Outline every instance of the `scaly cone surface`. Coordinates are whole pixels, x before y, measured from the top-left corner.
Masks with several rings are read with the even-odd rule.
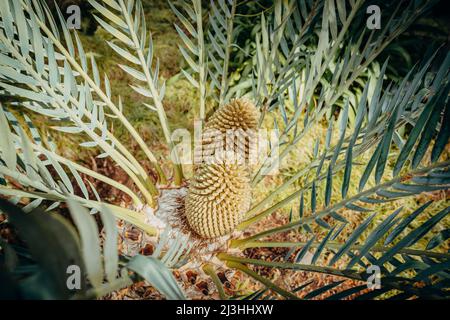
[[[186,199],[186,215],[189,226],[201,237],[210,239],[226,235],[232,232],[241,221],[244,214],[249,209],[251,198],[251,191],[249,175],[250,170],[247,164],[249,153],[253,144],[251,138],[255,136],[259,114],[255,106],[249,101],[242,99],[237,99],[221,107],[214,113],[205,125],[205,132],[202,136],[202,143],[195,152],[198,165],[192,178]],[[234,152],[243,157],[247,160],[242,164],[235,156],[230,162],[230,158],[216,155],[225,151],[226,141],[226,135],[233,131],[244,132],[247,138],[243,140],[234,141]],[[205,155],[214,157],[214,161],[205,161]]]
[[[222,161],[226,152],[232,153],[236,162],[243,164],[248,165],[250,161],[249,156],[256,156],[255,149],[257,136],[256,132],[258,124],[259,112],[256,108],[253,103],[245,99],[235,99],[228,104],[221,107],[214,113],[206,123],[203,132],[200,143],[196,143],[194,152],[195,164],[209,163],[213,162],[216,163]]]
[[[238,165],[218,164],[212,164],[210,165],[202,165],[197,169],[196,174],[193,178],[190,185],[186,201],[186,213],[188,222],[191,228],[199,235],[204,238],[214,238],[228,234],[234,230],[236,226],[241,220],[242,215],[248,210],[250,203],[250,188],[248,174],[244,167]]]

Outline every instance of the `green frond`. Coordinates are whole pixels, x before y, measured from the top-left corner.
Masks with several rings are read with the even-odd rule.
[[[130,196],[136,209],[164,207],[168,211],[182,209],[156,202],[159,191],[170,184],[155,155],[124,114],[125,101],[114,93],[113,83],[101,70],[95,54],[86,53],[77,32],[69,29],[58,5],[53,15],[45,0],[2,0],[0,6],[0,196],[0,208],[27,247],[21,247],[0,239],[0,277],[24,298],[97,298],[144,279],[169,299],[186,299],[171,271],[194,259],[205,262],[200,269],[210,277],[222,299],[427,299],[449,299],[449,253],[445,251],[450,234],[447,224],[450,208],[443,198],[450,188],[449,129],[450,54],[440,49],[425,55],[424,61],[408,67],[406,76],[399,76],[392,66],[392,51],[406,53],[394,41],[437,1],[421,0],[384,4],[382,29],[366,29],[367,0],[339,0],[275,1],[269,8],[250,9],[247,1],[217,0],[206,6],[199,0],[168,2],[177,21],[173,27],[179,37],[179,49],[185,63],[176,79],[183,74],[199,97],[198,118],[204,122],[209,111],[243,96],[260,108],[258,127],[269,126],[280,134],[250,177],[256,201],[226,243],[207,243],[214,256],[192,256],[197,242],[184,234],[184,226],[177,216],[164,216],[165,227],[149,225],[143,213],[103,202],[91,180],[102,182]],[[155,112],[173,163],[173,181],[177,188],[186,184],[164,105],[166,89],[141,0],[89,0],[95,21],[113,39],[106,43],[121,60],[117,67],[131,79],[130,91],[143,97],[147,112]],[[100,150],[99,158],[109,158],[130,177],[131,187],[61,156],[45,129],[81,137],[79,147]],[[154,253],[150,257],[121,255],[117,249],[118,232],[115,219],[123,220],[154,236],[161,229]],[[220,268],[233,268],[262,286],[232,296],[217,274]],[[113,131],[113,122],[122,125],[157,173],[150,174]],[[287,274],[308,274],[308,278],[292,286],[258,272],[259,268],[284,270]],[[66,270],[69,262],[80,266],[84,277],[82,291],[68,291]],[[63,203],[67,203],[74,224],[51,212]],[[275,259],[246,254],[262,248],[280,250]],[[39,129],[28,111],[41,115],[51,125]],[[279,179],[264,179],[278,164],[282,172]],[[367,286],[375,277],[382,287],[374,290]],[[310,160],[301,163],[295,155],[302,151]],[[99,212],[103,233],[92,215]],[[327,280],[317,286],[315,275]],[[207,179],[216,180],[213,172]],[[270,162],[277,153],[278,161]]]
[[[101,209],[101,216],[105,231],[104,239],[100,239],[96,221],[89,212],[74,199],[69,199],[69,208],[76,228],[60,216],[53,213],[43,213],[37,208],[27,214],[4,199],[0,199],[0,208],[7,216],[8,222],[18,230],[20,236],[27,244],[27,248],[9,244],[1,238],[0,245],[3,249],[7,249],[7,256],[3,252],[0,256],[2,263],[0,267],[4,277],[11,282],[16,291],[11,287],[6,288],[1,286],[2,296],[10,296],[11,298],[40,299],[91,299],[100,297],[138,281],[145,279],[169,299],[184,299],[184,295],[172,274],[167,263],[163,259],[169,254],[173,260],[174,253],[170,251],[164,254],[162,258],[155,256],[148,257],[137,255],[130,259],[123,257],[119,258],[117,248],[118,234],[113,212],[103,205]],[[80,287],[73,290],[68,286],[68,274],[74,273],[74,267],[80,269]],[[180,256],[185,248],[175,254]],[[12,296],[15,292],[18,296]]]
[[[450,208],[448,207],[433,215],[418,227],[410,231],[396,243],[386,246],[386,242],[382,245],[383,239],[393,238],[405,228],[405,220],[409,222],[417,215],[416,211],[402,220],[396,218],[402,208],[396,210],[370,233],[360,245],[354,244],[362,238],[363,232],[371,222],[374,216],[372,215],[356,228],[343,244],[329,240],[334,228],[320,241],[316,241],[314,236],[306,243],[257,241],[245,244],[249,247],[285,247],[300,248],[291,262],[273,262],[260,259],[251,259],[232,256],[225,254],[219,254],[219,259],[236,263],[326,274],[336,276],[340,278],[356,280],[362,282],[367,282],[371,272],[367,269],[372,266],[377,266],[381,269],[380,279],[381,289],[375,290],[381,294],[387,291],[394,290],[419,298],[438,298],[442,299],[448,296],[445,283],[448,277],[448,254],[434,252],[427,249],[422,250],[414,249],[416,243],[436,225],[449,215]],[[357,293],[367,291],[368,287],[367,283],[332,295],[327,299],[341,299]],[[303,299],[309,299],[325,293],[341,283],[342,279],[304,294]],[[283,291],[276,290],[270,286],[268,280],[252,274],[255,279],[263,283],[267,288],[279,293]],[[345,267],[333,268],[339,260],[348,261]],[[306,252],[312,255],[311,250],[314,254],[312,260],[304,259]],[[293,252],[290,250],[285,260],[289,259]],[[322,266],[324,261],[328,261],[328,267]],[[409,273],[413,273],[412,277],[404,277]],[[417,286],[424,281],[425,286]],[[326,255],[331,254],[331,259]],[[398,263],[398,259],[404,260]],[[425,206],[420,209],[421,213]]]
[[[172,138],[167,116],[162,102],[164,98],[165,90],[165,83],[159,84],[159,63],[157,62],[153,70],[152,61],[154,56],[151,34],[149,40],[149,44],[147,47],[147,27],[141,1],[131,2],[127,2],[128,7],[123,0],[113,0],[114,6],[117,12],[113,12],[106,7],[93,0],[89,0],[89,3],[102,15],[111,22],[109,23],[95,15],[95,18],[104,29],[115,37],[126,48],[123,48],[110,42],[109,43],[113,50],[121,56],[138,66],[141,70],[139,71],[126,65],[118,65],[139,83],[144,82],[145,89],[142,85],[135,86],[131,86],[137,93],[151,99],[157,113],[164,135],[167,144],[171,151],[175,148]],[[183,178],[182,167],[178,158],[177,152],[172,152],[174,156],[174,167],[175,181],[176,185],[181,185]],[[164,174],[160,168],[157,168],[158,172],[162,179],[162,184],[166,184]],[[157,163],[153,156],[153,162]],[[146,55],[143,53],[147,51]]]
[[[109,156],[121,166],[130,176],[146,196],[148,201],[152,202],[151,196],[147,187],[142,184],[141,180],[148,181],[148,185],[152,186],[146,172],[137,161],[116,138],[112,133],[104,109],[107,106],[115,113],[134,136],[138,136],[121,112],[112,102],[110,96],[110,90],[105,79],[106,95],[100,87],[100,79],[94,57],[91,58],[91,75],[90,77],[85,55],[80,42],[76,36],[77,49],[82,66],[75,59],[75,51],[71,34],[65,23],[61,23],[64,34],[66,49],[53,32],[49,30],[41,19],[39,12],[46,12],[50,16],[47,8],[40,6],[40,2],[34,2],[35,8],[29,3],[14,2],[14,8],[18,19],[22,19],[31,26],[31,30],[35,30],[31,47],[27,44],[27,50],[24,54],[14,37],[8,38],[1,32],[0,37],[2,44],[2,54],[9,58],[2,61],[1,76],[3,80],[1,85],[2,91],[29,100],[20,104],[33,111],[56,120],[68,120],[72,123],[72,127],[57,128],[68,133],[85,133],[90,139],[81,145],[85,147],[100,147],[103,151],[105,156]],[[29,61],[26,56],[30,52],[34,53],[38,58],[35,63]],[[17,28],[13,28],[13,32],[28,43],[30,39],[25,40]],[[104,101],[99,101],[94,97],[94,93],[100,97]],[[26,21],[25,13],[32,18]],[[43,58],[47,58],[47,64],[43,63]],[[11,14],[5,11],[5,15]],[[155,188],[151,192],[156,193]],[[9,82],[15,81],[14,85]]]
[[[191,70],[182,70],[182,72],[193,86],[197,88],[200,100],[199,113],[199,120],[204,121],[206,117],[206,104],[208,80],[209,75],[207,62],[208,60],[206,43],[205,30],[203,22],[203,16],[201,0],[194,0],[187,2],[183,0],[180,3],[180,10],[169,0],[169,4],[172,10],[188,33],[187,35],[179,26],[175,24],[176,30],[187,49],[189,49],[189,53],[180,45],[180,51],[188,64]],[[217,78],[211,78],[216,80],[216,84],[218,84]]]

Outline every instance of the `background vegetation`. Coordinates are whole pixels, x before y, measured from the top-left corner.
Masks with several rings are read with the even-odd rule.
[[[182,43],[174,27],[178,20],[167,2],[162,0],[142,0],[145,16],[153,37],[154,51],[160,65],[159,78],[167,81],[164,106],[172,128],[187,128],[192,131],[199,102],[198,96],[187,79],[179,72],[187,66],[178,48]],[[83,30],[80,36],[87,56],[92,55],[96,57],[100,74],[106,73],[113,88],[122,95],[124,107],[124,114],[156,155],[167,175],[171,174],[168,156],[169,152],[156,113],[147,112],[145,105],[146,99],[131,89],[132,77],[117,66],[122,60],[107,44],[105,40],[112,40],[113,36],[97,25],[90,15],[91,7],[83,5]],[[403,78],[416,62],[426,60],[440,45],[445,44],[441,52],[447,53],[449,48],[449,16],[445,14],[444,1],[440,1],[431,11],[413,23],[404,34],[395,40],[376,58],[374,70],[379,72],[385,60],[389,57],[389,66],[386,73],[388,79],[395,80]],[[260,27],[260,12],[271,13],[273,1],[239,1],[237,9],[239,36],[231,53],[230,80],[236,82],[250,72],[251,64],[246,53],[255,49],[254,36]],[[258,203],[274,186],[290,178],[301,169],[317,158],[315,147],[317,143],[324,146],[327,132],[327,123],[318,122],[284,160],[279,174],[267,178],[253,190],[254,203]],[[51,135],[63,156],[85,165],[131,187],[132,183],[124,172],[110,160],[95,158],[100,152],[95,149],[79,149],[80,137],[51,131]],[[383,221],[399,207],[405,208],[398,217],[405,217],[431,199],[435,200],[428,209],[432,212],[437,212],[448,207],[449,190],[436,192],[426,192],[414,197],[404,198],[379,205],[379,213],[362,234],[363,240]],[[253,269],[277,284],[288,284],[291,288],[310,280],[316,288],[331,281],[332,277],[317,275],[312,278],[304,273],[295,273],[289,270],[271,269],[260,266]],[[245,277],[239,271],[231,275],[224,275],[227,293],[236,296],[251,294],[260,288],[257,281]],[[262,220],[248,229],[245,234],[251,234],[288,221],[299,211],[299,202],[278,210],[271,215],[271,219]],[[113,128],[115,135],[122,138],[123,143],[137,158],[150,173],[154,170],[120,121],[116,121]],[[246,248],[243,255],[248,258],[266,258],[274,262],[282,260],[292,254],[288,248]],[[345,241],[366,218],[365,214],[344,209],[339,213],[350,222],[334,241]],[[95,186],[101,197],[110,202],[118,204],[130,203],[126,195],[110,193],[110,187],[97,181]],[[188,271],[178,277],[193,282],[198,291],[198,297],[206,297],[210,294],[200,279],[196,279],[195,271]],[[448,229],[450,222],[448,217],[429,234],[416,243],[418,247],[424,247],[434,235]],[[140,297],[156,298],[155,291],[140,284],[133,288],[133,297],[139,292]],[[332,201],[340,201],[339,188],[345,173],[341,171],[333,177],[336,184]],[[298,182],[291,185],[273,200],[281,200],[302,186]],[[412,230],[423,224],[430,216],[424,215],[416,219],[410,226]],[[356,176],[362,176],[365,169],[364,165],[355,165],[352,172]],[[32,120],[51,128],[51,124],[33,113]],[[371,155],[367,154],[354,159],[355,163],[366,164]],[[446,253],[450,248],[448,241],[444,241],[436,251]],[[357,181],[351,180],[349,184],[349,194],[358,191]],[[314,226],[314,231],[320,239],[327,234],[320,226]],[[274,127],[273,118],[268,118],[263,125],[269,129]],[[296,240],[306,243],[309,239],[306,235],[298,234]],[[207,100],[207,110],[212,111],[216,106],[214,102]],[[339,140],[338,131],[331,137],[333,145]],[[396,159],[389,159],[387,164],[390,169],[394,167]],[[311,199],[305,197],[303,206],[311,207]],[[74,1],[61,1],[62,10],[66,6]],[[281,236],[274,240],[282,241],[293,234]],[[192,168],[185,167],[186,176],[190,177]],[[325,202],[324,195],[318,195],[318,202]],[[448,145],[443,159],[449,159]],[[374,179],[369,179],[368,187],[375,185]],[[115,297],[131,294],[127,291],[123,291]],[[355,121],[356,113],[350,114],[350,121]],[[281,122],[283,115],[276,115],[276,119]],[[340,112],[337,108],[333,112],[338,116]],[[349,288],[356,283],[348,283]],[[80,195],[82,190],[75,190]]]

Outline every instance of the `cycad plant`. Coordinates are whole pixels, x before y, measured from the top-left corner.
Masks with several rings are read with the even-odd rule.
[[[107,43],[122,60],[118,67],[134,78],[130,88],[146,99],[146,110],[156,113],[169,152],[170,174],[123,113],[127,103],[114,93],[107,75],[101,75],[94,55],[86,54],[76,30],[69,29],[60,10],[53,15],[43,0],[5,0],[0,2],[0,91],[5,98],[0,109],[0,193],[14,203],[26,204],[23,209],[27,213],[44,204],[48,212],[67,202],[81,212],[80,205],[94,213],[107,211],[142,231],[143,244],[162,238],[159,250],[174,269],[195,268],[209,279],[221,298],[251,299],[380,298],[447,298],[449,270],[447,193],[450,185],[448,146],[450,131],[448,97],[450,82],[450,55],[442,49],[432,52],[398,81],[388,75],[389,60],[380,65],[377,58],[403,31],[435,3],[431,1],[408,1],[382,5],[381,29],[367,29],[367,8],[370,4],[363,0],[325,0],[273,1],[273,5],[256,16],[242,13],[242,5],[234,0],[213,1],[206,9],[199,0],[169,3],[179,21],[175,26],[181,40],[180,51],[186,62],[181,72],[198,94],[197,118],[205,128],[226,129],[271,128],[278,133],[278,143],[269,143],[268,151],[257,165],[240,165],[231,163],[195,164],[192,179],[184,178],[180,151],[175,143],[164,105],[166,83],[159,78],[159,62],[154,57],[152,38],[148,30],[141,0],[89,0],[99,25],[114,38]],[[133,181],[131,188],[60,155],[46,127],[84,138],[79,148],[99,148],[101,158],[110,158]],[[128,195],[133,203],[120,206],[103,201],[92,183],[83,176],[102,182]],[[114,132],[113,121],[125,128],[152,165],[151,175]],[[223,270],[251,278],[250,289],[228,293],[217,273]],[[182,298],[169,274],[161,272],[172,291],[165,290],[164,282],[145,277],[168,298]],[[40,129],[32,119],[35,112],[49,121]],[[246,34],[251,23],[252,37],[243,48],[237,44]],[[74,221],[81,233],[80,225],[92,220],[82,215]],[[103,276],[88,280],[94,289],[104,281]],[[182,283],[187,297],[194,297],[188,284]],[[117,274],[106,273],[108,282],[118,281]],[[308,162],[295,160],[300,153],[310,156]],[[318,284],[312,281],[318,274],[326,278]],[[369,285],[375,275],[379,285],[375,289]],[[402,207],[400,199],[409,199],[407,208]],[[154,264],[148,272],[164,267]],[[103,257],[108,265],[111,253]],[[99,258],[90,266],[98,268]],[[389,203],[393,212],[385,213]],[[310,146],[304,141],[316,139]],[[278,176],[271,175],[279,167]]]
[[[68,203],[72,217],[78,230],[78,234],[71,224],[59,215],[54,213],[44,213],[39,208],[27,213],[4,199],[0,199],[0,205],[8,220],[19,233],[19,237],[26,242],[28,246],[19,243],[9,243],[0,238],[3,251],[0,278],[3,284],[0,290],[0,298],[5,299],[90,299],[99,297],[137,281],[142,277],[147,280],[170,299],[183,299],[184,297],[169,269],[177,263],[173,250],[177,250],[176,246],[172,246],[172,251],[163,254],[160,249],[166,244],[162,242],[151,257],[136,255],[132,257],[117,254],[118,234],[114,216],[103,206],[101,216],[105,231],[102,246],[95,220],[87,210],[69,198]]]

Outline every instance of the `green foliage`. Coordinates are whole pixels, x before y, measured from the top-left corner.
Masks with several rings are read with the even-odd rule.
[[[117,248],[118,235],[113,214],[106,207],[102,208],[101,218],[106,232],[101,246],[96,220],[74,200],[69,200],[70,212],[78,233],[69,221],[54,213],[46,213],[37,208],[27,213],[4,199],[0,199],[0,209],[7,215],[8,223],[16,229],[20,238],[25,244],[10,244],[1,238],[0,271],[3,283],[9,283],[0,287],[0,296],[4,299],[93,299],[127,286],[144,278],[169,299],[184,299],[183,294],[165,263],[156,256],[147,257],[138,255],[131,258],[118,255]],[[74,283],[76,275],[80,275],[80,287],[73,289],[68,285]],[[78,266],[80,273],[73,272],[72,266]],[[166,254],[174,255],[170,251]]]
[[[367,2],[363,0],[336,1],[330,0],[274,1],[259,10],[233,0],[219,0],[206,7],[198,0],[169,3],[178,21],[174,27],[180,38],[180,53],[186,63],[180,74],[191,84],[198,97],[198,118],[204,121],[209,111],[235,97],[245,96],[253,100],[261,111],[260,125],[271,123],[280,133],[280,159],[281,166],[320,123],[328,127],[324,144],[317,138],[310,163],[298,167],[254,204],[239,227],[242,231],[291,207],[290,217],[273,226],[230,241],[233,249],[258,248],[291,248],[282,262],[233,256],[224,251],[218,255],[229,267],[239,270],[262,284],[264,288],[244,297],[248,299],[298,298],[298,293],[308,300],[337,289],[343,282],[339,279],[313,290],[308,282],[296,288],[282,288],[250,267],[256,266],[324,274],[364,282],[368,279],[367,269],[373,265],[380,267],[382,289],[368,292],[365,284],[330,295],[328,299],[342,299],[357,294],[359,299],[385,298],[388,294],[397,298],[448,298],[449,256],[441,249],[448,240],[448,203],[418,201],[409,209],[398,207],[380,220],[385,204],[401,199],[417,199],[418,195],[445,192],[450,188],[450,164],[448,158],[449,128],[450,54],[437,49],[421,62],[396,74],[390,61],[378,62],[389,52],[403,52],[394,41],[419,17],[432,7],[435,1],[408,1],[383,5],[382,30],[366,30],[365,23]],[[57,24],[44,1],[12,1],[0,2],[0,93],[9,97],[0,108],[0,193],[17,203],[24,198],[31,200],[24,210],[32,213],[27,217],[11,206],[12,216],[25,228],[42,225],[44,220],[52,228],[35,231],[50,239],[71,226],[53,214],[39,215],[33,211],[45,201],[51,200],[49,211],[68,201],[79,234],[69,231],[64,237],[71,237],[66,244],[87,249],[68,254],[63,245],[54,242],[63,264],[68,259],[82,260],[93,297],[109,291],[108,284],[116,282],[118,265],[113,218],[102,213],[107,243],[100,249],[97,226],[82,206],[94,213],[107,211],[151,233],[156,230],[145,224],[138,212],[102,203],[93,185],[87,186],[80,177],[81,173],[108,184],[129,195],[137,208],[146,203],[156,208],[157,185],[169,183],[156,157],[124,114],[122,97],[114,95],[110,79],[100,74],[94,52],[87,55],[76,32],[66,28],[61,12],[57,11]],[[132,79],[131,89],[145,100],[146,111],[156,114],[169,151],[175,150],[165,109],[166,83],[160,76],[160,67],[146,23],[143,4],[139,1],[112,0],[100,1],[90,0],[96,20],[109,38],[107,43],[120,60],[118,67]],[[130,188],[61,156],[46,133],[39,132],[28,116],[17,117],[17,108],[25,108],[57,123],[53,128],[66,134],[81,135],[81,148],[98,148],[124,170],[135,186]],[[178,253],[187,252],[180,238],[164,257],[159,256],[170,236],[164,232],[157,255],[150,259],[138,256],[127,262],[126,267],[142,275],[169,298],[183,298],[167,267],[176,269]],[[71,296],[63,287],[60,268],[42,274],[39,268],[51,268],[41,247],[32,248],[30,241],[30,252],[39,267],[28,279],[39,282],[52,277],[47,291],[28,293],[42,297]],[[119,122],[150,162],[157,173],[156,178],[150,176],[113,130],[112,121]],[[256,170],[252,182],[254,188],[260,186],[272,168],[265,159]],[[17,264],[19,252],[7,244],[1,244],[8,269]],[[347,236],[342,232],[354,215],[365,217]],[[181,185],[184,176],[181,165],[173,165],[174,185]],[[209,264],[204,269],[218,287],[222,298],[227,297]],[[84,196],[74,195],[75,182]],[[97,199],[89,199],[88,189],[92,190]],[[291,208],[298,201],[298,215]],[[9,182],[19,182],[21,189]],[[297,241],[300,234],[307,241]]]

